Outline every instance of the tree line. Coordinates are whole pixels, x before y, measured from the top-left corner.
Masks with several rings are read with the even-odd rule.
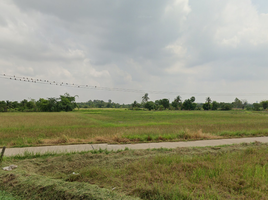
[[[258,111],[268,109],[268,100],[262,101],[259,103],[248,104],[247,100],[241,100],[237,98],[231,103],[220,102],[214,101],[209,97],[206,98],[204,103],[196,103],[194,95],[188,99],[182,100],[181,96],[177,96],[171,103],[169,99],[164,98],[154,101],[149,101],[149,97],[148,93],[145,93],[140,102],[135,101],[131,104],[121,104],[112,102],[112,100],[108,100],[108,102],[101,100],[90,100],[86,102],[76,103],[75,100],[76,96],[71,96],[67,93],[66,93],[58,98],[46,98],[48,99],[41,98],[37,101],[33,99],[29,100],[29,101],[25,99],[20,102],[16,101],[0,101],[0,112],[10,112],[14,111],[27,112],[50,112],[71,111],[76,108],[127,108],[131,110],[140,110],[144,109],[151,110],[167,110],[165,109],[174,110],[223,110],[242,109]]]
[[[49,98],[47,99],[41,98],[37,101],[33,99],[29,100],[29,101],[25,99],[19,102],[17,101],[0,101],[0,112],[12,112],[16,111],[25,112],[50,112],[71,111],[77,107],[77,105],[75,101],[76,96],[71,96],[67,93],[63,94],[65,95],[60,95],[60,97],[58,98]]]
[[[183,101],[182,100],[181,96],[177,96],[171,103],[168,98],[167,100],[166,98],[154,101],[149,101],[149,97],[148,93],[144,93],[146,94],[142,97],[141,103],[134,101],[131,105],[130,109],[135,110],[145,109],[152,110],[167,110],[165,109],[174,110],[223,110],[242,109],[253,110],[257,111],[264,110],[268,109],[268,100],[259,102],[261,103],[256,103],[250,104],[245,100],[241,100],[237,98],[235,98],[234,102],[230,103],[212,101],[210,97],[206,98],[204,103],[195,103],[195,97],[193,96],[190,98]]]
[[[80,108],[130,108],[131,105],[129,104],[122,104],[111,102],[113,101],[109,99],[108,102],[106,102],[102,100],[90,100],[86,102],[77,103],[77,104],[79,107]]]

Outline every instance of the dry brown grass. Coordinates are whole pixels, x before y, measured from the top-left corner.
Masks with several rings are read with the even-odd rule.
[[[197,131],[191,131],[188,129],[186,129],[186,135],[185,139],[219,139],[223,137],[215,135],[208,133],[204,133],[203,134],[202,129],[200,129]]]
[[[42,139],[40,143],[40,144],[47,145],[54,145],[69,144],[90,143],[125,143],[142,142],[142,140],[137,137],[137,138],[130,139],[122,137],[122,134],[109,135],[105,136],[97,136],[93,138],[89,138],[83,139],[72,138],[64,134],[60,136],[61,137],[50,139]],[[201,129],[195,132],[196,131],[191,131],[187,129],[186,128],[185,134],[181,138],[177,138],[177,141],[190,139],[190,140],[211,139],[218,139],[223,138],[223,137],[207,133],[203,133]],[[157,138],[153,138],[149,135],[148,134],[147,141],[148,142],[152,141],[153,142],[170,141],[174,141],[174,139],[172,140],[159,136]]]

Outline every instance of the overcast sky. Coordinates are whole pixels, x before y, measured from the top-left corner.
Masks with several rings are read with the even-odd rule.
[[[20,76],[79,84],[86,84],[99,87],[121,88],[142,90],[149,93],[150,100],[165,98],[172,100],[178,95],[185,99],[195,95],[197,102],[204,102],[206,97],[210,96],[212,100],[232,102],[235,97],[253,102],[268,99],[267,85],[268,81],[268,0],[145,0],[141,1],[131,0],[81,0],[77,1],[69,0],[0,0],[0,74],[4,74]],[[123,103],[131,103],[135,100],[140,101],[144,93],[133,93],[113,91],[93,90],[37,84],[0,79],[0,100],[23,100],[21,99],[56,97],[67,92],[73,95],[79,95],[78,102],[99,99]],[[152,91],[168,91],[174,93],[153,94]]]

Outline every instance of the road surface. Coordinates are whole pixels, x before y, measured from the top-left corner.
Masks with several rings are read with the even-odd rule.
[[[207,140],[190,141],[176,142],[172,142],[150,143],[126,144],[86,144],[72,145],[50,146],[35,147],[17,148],[6,148],[4,156],[13,156],[19,154],[23,156],[24,152],[40,153],[42,154],[48,152],[61,153],[68,152],[72,152],[89,151],[95,149],[100,149],[115,150],[113,151],[120,150],[124,150],[125,148],[134,149],[144,149],[163,148],[167,148],[190,147],[197,147],[214,146],[227,145],[245,143],[255,142],[256,141],[264,143],[268,143],[268,137],[254,137],[250,138],[241,138],[229,139]]]

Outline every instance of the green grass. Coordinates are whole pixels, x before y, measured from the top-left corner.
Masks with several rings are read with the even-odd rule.
[[[0,189],[0,200],[19,200],[20,198],[19,197],[15,197],[12,195],[4,191],[1,191]]]
[[[12,156],[6,157],[4,155],[3,160],[3,161],[16,160],[32,159],[37,158],[47,158],[55,156],[70,155],[76,154],[77,155],[81,155],[89,153],[94,154],[99,154],[103,153],[107,154],[114,153],[118,153],[123,151],[127,151],[130,149],[126,147],[124,150],[120,150],[120,149],[115,151],[113,150],[110,151],[106,149],[100,149],[102,148],[86,151],[82,151],[76,152],[78,151],[70,152],[63,152],[59,153],[55,152],[47,152],[40,154],[42,153],[36,153],[25,151],[24,154],[20,154]],[[162,147],[160,150],[163,149]]]
[[[64,112],[56,113],[0,113],[0,134],[1,138],[0,142],[0,146],[6,146],[10,147],[66,144],[81,143],[126,143],[158,141],[174,141],[235,137],[268,136],[268,112],[230,111],[135,111],[120,109],[84,109],[68,113]]]
[[[3,165],[16,164],[18,168],[10,172],[0,171],[0,189],[10,192],[11,191],[24,198],[47,199],[51,198],[66,199],[129,199],[133,198],[150,199],[266,199],[268,194],[268,144],[256,143],[214,147],[165,149],[141,150],[127,150],[115,152],[108,152],[104,150],[93,152],[73,153],[36,156],[30,155],[23,157],[12,157],[4,159]]]

